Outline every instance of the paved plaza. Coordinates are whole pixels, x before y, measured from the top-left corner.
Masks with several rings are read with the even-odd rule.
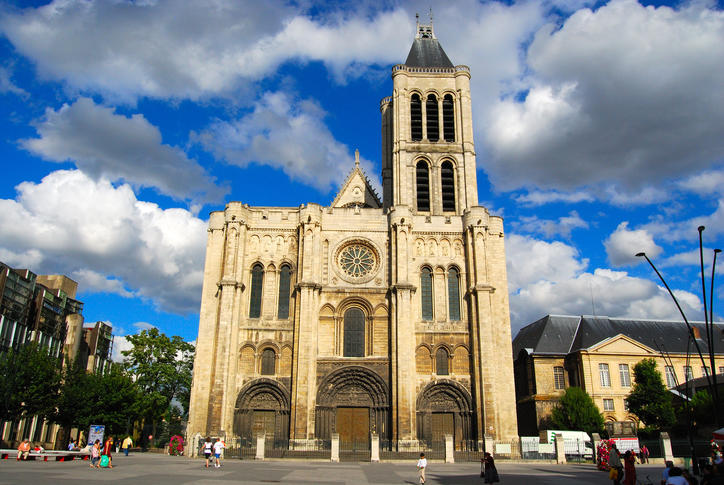
[[[239,483],[259,485],[270,484],[312,484],[335,485],[368,484],[384,485],[391,484],[418,484],[415,463],[334,463],[315,461],[259,461],[228,459],[220,469],[204,468],[202,460],[147,453],[128,456],[114,455],[114,469],[91,470],[86,461],[60,462],[20,462],[9,460],[0,460],[0,485],[86,484],[91,483],[147,485],[171,485],[194,484],[198,485]],[[502,485],[543,485],[610,484],[606,473],[598,471],[590,464],[559,465],[544,463],[502,463],[498,464]],[[453,485],[482,484],[479,474],[479,465],[474,463],[447,464],[432,462],[428,468],[428,485]],[[662,468],[658,464],[639,467],[639,479],[658,478]]]

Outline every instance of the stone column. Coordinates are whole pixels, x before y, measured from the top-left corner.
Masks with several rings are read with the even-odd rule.
[[[376,433],[371,433],[371,462],[380,462],[380,450],[379,435]]]
[[[339,462],[339,433],[331,433],[331,462]]]
[[[593,451],[594,462],[596,465],[599,461],[598,451],[601,440],[600,434],[598,433],[592,433]]]
[[[672,448],[671,441],[668,432],[660,432],[660,443],[663,457],[665,461],[673,461],[674,458]]]
[[[261,433],[257,435],[256,446],[256,453],[255,460],[264,460],[265,456],[265,449],[266,433]]]
[[[562,434],[559,433],[554,436],[555,441],[556,457],[556,463],[561,464],[566,464],[565,450],[564,439]]]
[[[455,463],[454,454],[454,450],[453,435],[449,434],[444,435],[445,445],[445,463]]]

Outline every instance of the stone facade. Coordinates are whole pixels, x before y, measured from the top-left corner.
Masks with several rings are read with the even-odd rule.
[[[457,440],[482,443],[485,434],[501,440],[517,437],[503,223],[478,204],[468,67],[449,64],[429,25],[419,27],[414,46],[423,53],[393,68],[393,95],[381,101],[383,201],[379,199],[357,163],[329,208],[311,203],[296,208],[252,207],[237,201],[210,215],[203,292],[187,435],[225,435],[251,439],[257,432],[297,441],[325,439],[338,432],[342,439],[366,440],[372,432],[400,446],[438,439],[447,432]]]

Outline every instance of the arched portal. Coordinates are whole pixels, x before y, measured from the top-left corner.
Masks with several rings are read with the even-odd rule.
[[[472,401],[470,394],[463,386],[453,380],[444,379],[431,382],[419,393],[417,401],[417,428],[418,438],[429,443],[444,440],[445,434],[452,434],[455,443],[456,449],[460,449],[465,441],[475,440]]]
[[[378,374],[362,366],[347,366],[333,372],[324,378],[318,387],[315,427],[316,437],[329,440],[331,433],[339,433],[341,442],[369,442],[370,433],[377,433],[382,441],[389,439],[390,420],[388,386]]]
[[[282,384],[274,380],[266,378],[262,378],[253,381],[244,386],[240,392],[236,402],[233,432],[239,437],[250,440],[262,433],[266,433],[267,437],[276,440],[287,440],[289,435],[289,423],[290,403],[289,394]]]

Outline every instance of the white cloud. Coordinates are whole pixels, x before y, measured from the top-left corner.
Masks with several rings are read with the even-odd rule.
[[[690,177],[680,182],[679,185],[684,189],[695,193],[704,196],[713,194],[724,195],[724,170],[714,170],[703,172]]]
[[[704,7],[698,2],[687,4],[680,9],[644,7],[632,0],[614,0],[594,11],[583,9],[566,19],[559,28],[549,25],[539,30],[527,52],[529,71],[517,78],[523,86],[484,113],[490,128],[482,131],[492,159],[485,162],[492,181],[500,190],[525,186],[569,188],[613,182],[629,188],[645,187],[654,182],[689,174],[708,167],[724,155],[724,97],[720,81],[724,76],[724,12]],[[649,198],[659,195],[651,192]]]
[[[538,191],[536,190],[516,197],[516,201],[527,206],[538,206],[550,203],[561,202],[569,203],[590,202],[594,202],[595,198],[589,193],[582,191],[577,191],[569,193],[552,190],[553,191]]]
[[[121,352],[131,350],[133,346],[130,341],[127,340],[125,336],[114,335],[113,342],[113,348],[112,353],[111,360],[118,363],[123,362],[125,359]]]
[[[17,187],[18,196],[15,200],[0,199],[0,249],[18,254],[37,251],[43,258],[32,267],[35,272],[48,273],[79,274],[87,278],[95,292],[104,287],[118,292],[127,291],[153,302],[165,311],[182,314],[198,311],[202,279],[206,238],[206,223],[184,209],[161,209],[155,204],[137,200],[129,185],[113,186],[106,178],[95,181],[78,170],[52,172],[39,183],[24,182]]]
[[[156,327],[156,326],[147,322],[137,322],[133,324],[133,327],[137,329],[139,332],[145,330],[150,330],[158,327]]]
[[[268,165],[284,171],[291,178],[300,180],[323,190],[341,182],[354,166],[354,160],[347,146],[337,141],[323,121],[325,113],[319,105],[309,100],[293,100],[285,92],[266,93],[255,105],[253,112],[234,122],[218,121],[201,133],[193,137],[203,144],[205,148],[231,164],[243,166],[253,163]],[[368,175],[374,174],[371,162],[361,158],[361,164]]]
[[[132,292],[128,291],[124,286],[122,281],[114,278],[110,278],[98,272],[85,268],[72,272],[71,277],[78,282],[80,290],[84,293],[108,293],[120,295],[120,296],[130,298],[135,296]]]
[[[23,97],[27,97],[28,95],[27,91],[24,90],[16,85],[12,80],[12,69],[7,66],[0,66],[0,93],[11,93]]]
[[[559,220],[542,219],[536,216],[528,216],[520,217],[518,221],[511,224],[514,230],[518,231],[544,235],[550,238],[555,237],[560,237],[569,238],[573,229],[584,229],[589,227],[588,223],[582,219],[576,211],[571,211],[568,216],[563,216],[557,219]]]
[[[636,264],[642,261],[634,255],[638,253],[645,252],[649,258],[654,258],[661,253],[662,248],[655,243],[652,235],[644,229],[632,230],[628,229],[628,222],[623,222],[618,225],[616,229],[604,242],[609,262],[615,266],[620,266]]]
[[[724,198],[720,198],[717,202],[716,210],[710,214],[683,220],[676,220],[667,216],[660,216],[656,218],[651,222],[640,227],[658,238],[669,242],[678,241],[690,241],[698,243],[698,235],[697,228],[702,225],[706,228],[703,236],[705,243],[724,234]]]
[[[547,314],[559,314],[576,315],[591,314],[618,317],[661,319],[681,319],[680,315],[665,289],[648,280],[631,276],[624,272],[601,268],[596,269],[592,272],[585,271],[588,264],[587,259],[580,260],[576,249],[560,242],[550,243],[523,236],[509,235],[506,242],[507,263],[510,299],[511,319],[514,334],[521,328]],[[673,290],[689,319],[701,318],[702,306],[697,296],[687,291]]]
[[[627,207],[641,205],[647,205],[668,200],[671,198],[671,193],[665,189],[650,186],[638,187],[632,190],[629,190],[617,184],[606,186],[605,191],[608,202],[616,206],[623,207]]]
[[[46,160],[56,162],[73,161],[77,167],[96,179],[104,178],[127,181],[137,186],[154,187],[178,200],[197,198],[215,201],[220,200],[226,191],[216,186],[211,178],[197,162],[188,158],[181,149],[162,144],[162,138],[159,129],[147,121],[143,115],[137,114],[130,117],[115,114],[113,109],[97,105],[92,99],[81,97],[72,105],[65,104],[57,111],[47,108],[44,119],[35,125],[40,138],[30,138],[21,142],[26,149]]]

